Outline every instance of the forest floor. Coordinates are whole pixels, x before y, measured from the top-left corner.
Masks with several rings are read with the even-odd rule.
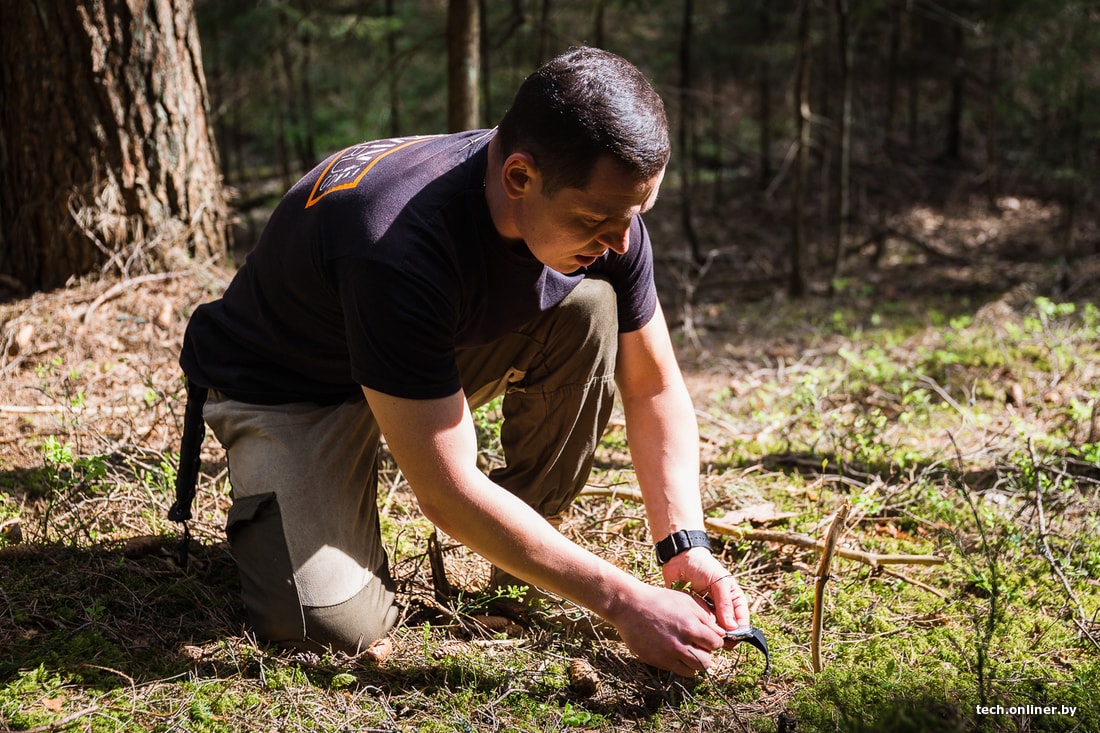
[[[0,730],[172,731],[309,730],[1087,731],[1100,727],[1100,256],[1052,256],[1056,212],[1038,202],[1011,199],[993,214],[915,207],[850,253],[850,278],[798,300],[781,297],[780,253],[740,231],[699,270],[677,252],[659,252],[659,285],[699,417],[703,446],[703,496],[722,557],[737,574],[772,650],[771,671],[747,644],[722,654],[712,674],[685,680],[643,666],[585,611],[513,618],[500,614],[508,598],[482,592],[489,566],[444,536],[439,554],[452,594],[441,594],[428,543],[432,532],[394,466],[386,467],[379,504],[404,614],[388,640],[359,656],[298,654],[269,649],[249,637],[222,528],[229,499],[224,455],[212,437],[205,442],[189,567],[177,566],[179,527],[168,521],[184,398],[177,358],[188,313],[219,295],[233,271],[208,266],[148,277],[85,279],[63,289],[0,302]],[[570,538],[651,582],[659,582],[619,416],[601,443],[592,482],[561,528]],[[819,582],[820,543],[841,507],[847,511],[827,580]],[[492,437],[500,419],[491,407],[477,412],[484,461],[500,460]]]

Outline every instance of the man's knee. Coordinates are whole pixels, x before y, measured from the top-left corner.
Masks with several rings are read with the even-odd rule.
[[[595,278],[585,278],[566,298],[559,307],[563,318],[587,325],[591,331],[603,334],[616,334],[618,323],[617,298],[613,286],[606,280]]]
[[[335,606],[321,607],[304,607],[306,638],[311,642],[350,654],[355,654],[364,650],[374,641],[385,636],[396,621],[398,611],[394,603],[394,585],[386,568],[382,568],[378,577],[349,600]]]
[[[618,337],[618,315],[616,294],[610,283],[602,279],[585,278],[554,311],[554,322],[549,335],[549,341],[555,344],[551,349],[594,364],[606,364],[608,369],[613,369]]]
[[[394,585],[385,562],[374,573],[369,582],[347,601],[331,606],[304,606],[301,602],[283,528],[282,515],[277,497],[272,492],[237,499],[230,509],[227,525],[227,535],[241,576],[242,596],[252,629],[260,639],[280,645],[313,650],[330,647],[349,653],[356,653],[387,633],[396,619],[397,610],[394,604]]]

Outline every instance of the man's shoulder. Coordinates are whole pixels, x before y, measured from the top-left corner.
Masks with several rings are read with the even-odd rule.
[[[375,184],[390,190],[394,186],[420,189],[428,182],[446,175],[464,164],[485,142],[481,140],[491,131],[480,130],[446,135],[422,135],[390,138],[360,142],[331,155],[302,180],[308,188],[305,207],[310,208],[329,196],[344,191],[372,192]]]

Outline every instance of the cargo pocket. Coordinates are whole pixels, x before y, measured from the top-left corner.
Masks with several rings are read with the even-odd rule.
[[[303,612],[293,577],[293,569],[284,532],[279,504],[275,493],[264,493],[235,500],[228,513],[226,532],[241,579],[241,596],[249,615],[250,622],[258,637],[273,642],[304,640],[305,626]]]

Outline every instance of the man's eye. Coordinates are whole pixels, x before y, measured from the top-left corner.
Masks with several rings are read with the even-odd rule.
[[[590,228],[595,228],[599,226],[603,223],[603,219],[594,218],[590,217],[584,217],[581,221],[584,226]]]

